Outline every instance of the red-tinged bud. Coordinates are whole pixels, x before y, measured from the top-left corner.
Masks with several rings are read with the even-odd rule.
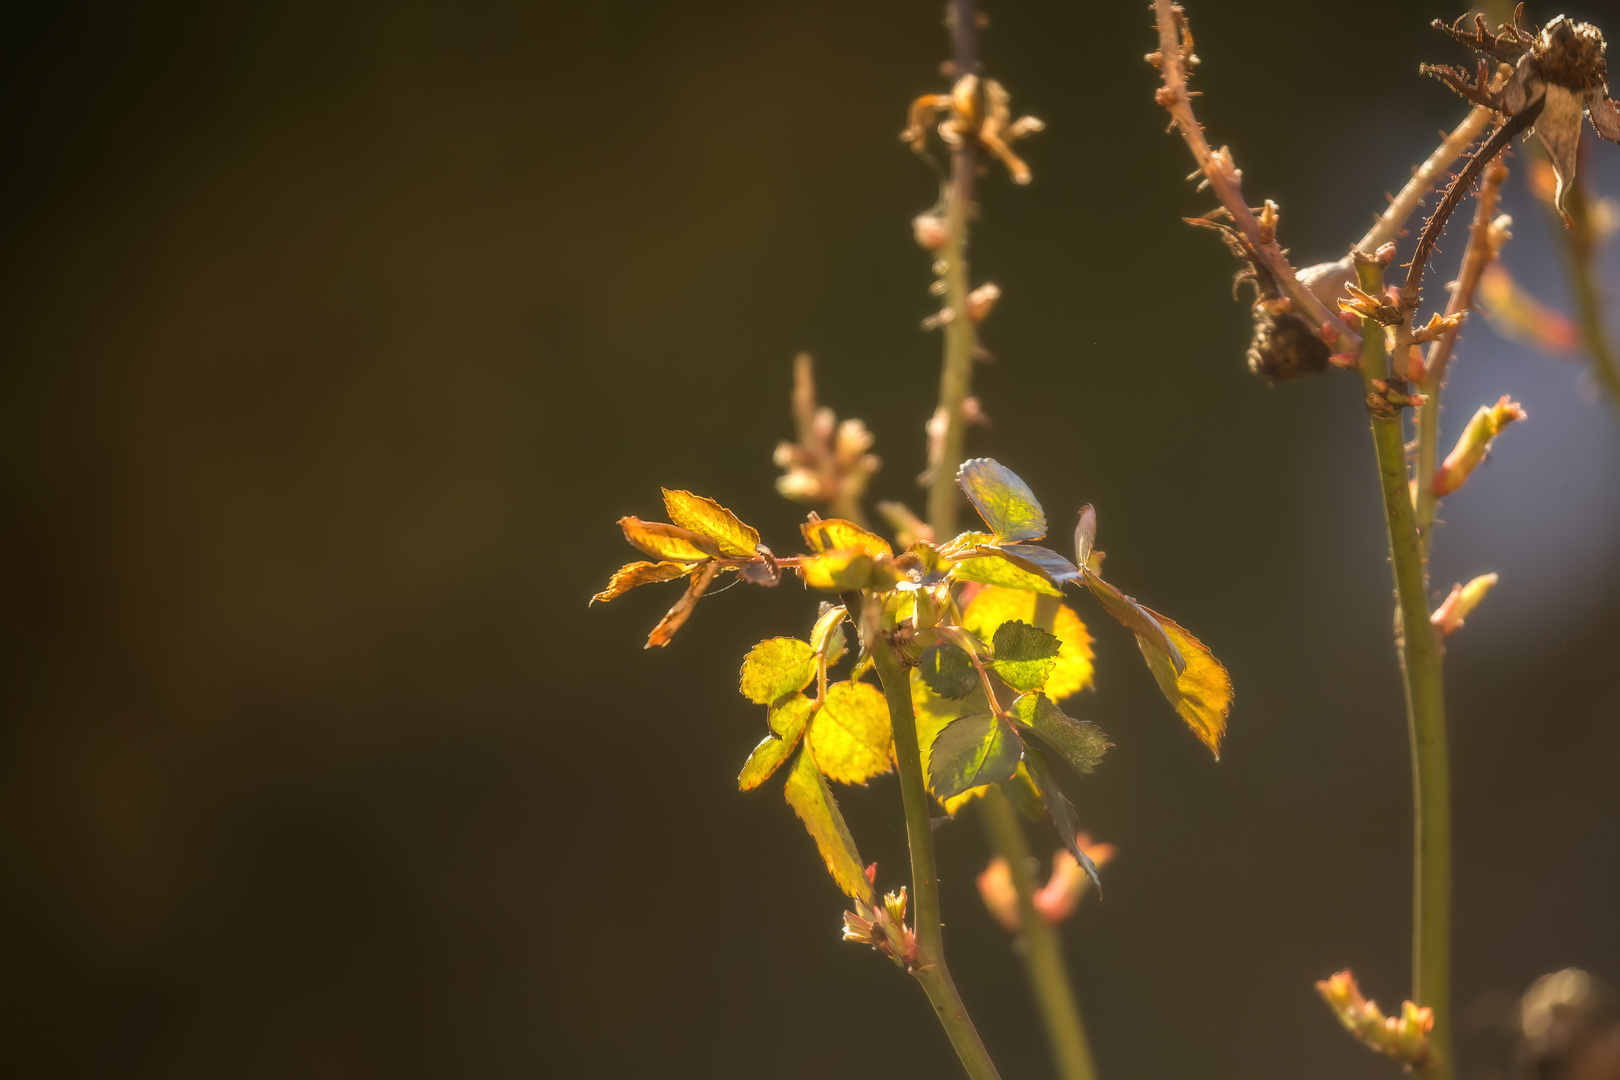
[[[1000,288],[994,284],[988,282],[971,291],[968,295],[966,309],[970,320],[975,323],[981,323],[987,318],[1002,294]]]
[[[1508,423],[1526,418],[1526,414],[1520,405],[1504,394],[1494,406],[1482,406],[1468,424],[1451,453],[1436,471],[1431,492],[1437,497],[1445,496],[1457,490],[1485,458],[1494,439]]]
[[[1090,885],[1090,877],[1067,850],[1060,850],[1054,855],[1051,878],[1033,896],[1034,905],[1050,925],[1058,925],[1073,914]],[[1079,833],[1075,838],[1083,853],[1099,868],[1111,861],[1116,851],[1115,845],[1094,843],[1087,833]]]
[[[878,863],[874,862],[866,867],[864,873],[869,885],[875,884],[875,880]]]
[[[1378,248],[1375,254],[1375,258],[1381,267],[1388,268],[1393,261],[1396,253],[1396,245],[1392,242],[1388,242]]]
[[[1329,362],[1335,366],[1345,370],[1358,370],[1361,365],[1361,359],[1358,353],[1334,353],[1329,355]]]
[[[944,248],[949,235],[944,221],[939,215],[926,213],[916,216],[913,220],[914,237],[919,246],[925,251],[934,252]]]
[[[1456,584],[1447,597],[1431,616],[1431,624],[1437,628],[1443,636],[1448,636],[1464,625],[1464,621],[1498,582],[1499,577],[1495,572],[1476,577],[1466,584]]]
[[[1431,1061],[1428,1036],[1433,1026],[1433,1010],[1405,1001],[1399,1017],[1385,1017],[1375,1002],[1367,999],[1362,995],[1351,972],[1345,970],[1315,984],[1316,989],[1345,1028],[1370,1048],[1414,1069],[1422,1068]]]
[[[1017,893],[1011,877],[1010,868],[1006,858],[996,856],[991,859],[984,872],[977,876],[976,881],[982,899],[989,913],[1009,932],[1017,932],[1020,924]]]

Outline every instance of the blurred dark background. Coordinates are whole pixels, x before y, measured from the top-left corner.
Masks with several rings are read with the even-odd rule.
[[[584,601],[630,553],[612,523],[623,513],[660,517],[659,484],[713,494],[786,550],[803,511],[772,491],[794,351],[815,353],[826,403],[871,425],[886,463],[875,494],[912,500],[937,378],[938,338],[918,332],[930,276],[908,221],[934,199],[933,177],[896,139],[908,100],[937,87],[946,44],[937,3],[255,3],[11,4],[0,27],[0,281],[3,723],[0,745],[0,1067],[10,1076],[954,1076],[956,1065],[917,988],[878,957],[837,940],[842,903],[775,784],[743,797],[733,781],[764,720],[734,689],[738,660],[755,639],[805,630],[815,601],[795,586],[715,597],[666,651],[640,649],[673,592],[651,588],[595,610]],[[1104,903],[1087,900],[1066,938],[1097,1052],[1108,1077],[1394,1077],[1396,1069],[1349,1043],[1310,986],[1347,964],[1386,1007],[1408,991],[1409,778],[1382,526],[1363,408],[1343,375],[1271,390],[1243,370],[1249,316],[1230,296],[1230,256],[1178,219],[1215,205],[1182,179],[1192,164],[1153,103],[1145,4],[988,4],[987,67],[1050,129],[1027,144],[1034,185],[985,180],[974,270],[1004,287],[976,385],[997,426],[972,442],[1025,475],[1057,521],[1093,501],[1117,582],[1194,630],[1226,661],[1238,688],[1229,741],[1218,765],[1167,710],[1122,631],[1096,622],[1099,690],[1078,701],[1118,745],[1075,796],[1091,832],[1120,846]],[[1456,987],[1466,1076],[1492,1077],[1507,1061],[1496,1025],[1531,978],[1572,963],[1620,979],[1620,730],[1613,647],[1620,630],[1620,428],[1576,363],[1546,359],[1477,327],[1467,333],[1448,399],[1450,432],[1480,403],[1511,392],[1531,414],[1446,509],[1435,586],[1498,569],[1503,583],[1452,644],[1449,670],[1457,823]],[[1425,24],[1459,12],[1431,0],[1333,5],[1231,0],[1194,6],[1204,121],[1236,154],[1250,196],[1281,202],[1284,237],[1302,262],[1338,255],[1464,108],[1416,64],[1462,57]],[[940,829],[952,967],[1008,1080],[1050,1073],[1016,960],[972,890],[986,853],[976,822]],[[1508,264],[1546,300],[1566,303],[1557,250],[1519,169],[1506,202],[1519,221]],[[865,854],[898,876],[905,850],[892,778],[839,794]],[[1597,144],[1584,167],[1598,194],[1620,194],[1620,148]],[[1437,295],[1463,246],[1455,228],[1430,286]]]

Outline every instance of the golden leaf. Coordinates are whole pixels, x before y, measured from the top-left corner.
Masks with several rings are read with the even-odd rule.
[[[837,592],[871,589],[881,591],[892,589],[902,578],[891,559],[873,556],[865,552],[846,549],[834,549],[806,558],[797,565],[798,574],[808,587]]]
[[[770,710],[769,721],[772,732],[751,753],[738,778],[739,788],[745,791],[753,789],[769,778],[799,743],[807,722],[816,709],[816,702],[802,694],[795,694]]]
[[[1094,674],[1092,639],[1079,615],[1067,605],[1060,605],[1052,629],[1061,642],[1056,665],[1042,688],[1048,697],[1055,701],[1071,695],[1092,683]],[[1004,622],[1015,620],[1033,624],[1037,597],[1031,592],[988,585],[979,591],[963,613],[963,626],[982,640],[993,640],[995,632]]]
[[[698,533],[715,541],[723,555],[738,557],[751,557],[755,555],[760,541],[757,531],[741,522],[734,514],[713,500],[682,490],[663,489],[666,507],[673,522],[682,528]]]
[[[785,797],[814,840],[834,881],[845,894],[870,904],[873,898],[871,886],[865,876],[859,854],[834,798],[807,747],[798,754],[784,788]]]
[[[693,575],[687,591],[667,613],[649,635],[645,648],[665,646],[688,619],[697,602],[717,574],[719,566],[713,561],[702,564]]]
[[[816,668],[811,644],[795,638],[778,637],[759,642],[745,657],[740,673],[740,692],[750,700],[760,704],[770,705],[788,695],[802,690],[815,678]]]
[[[605,589],[593,596],[591,603],[610,601],[641,585],[669,580],[682,576],[691,570],[690,566],[676,562],[651,562],[641,561],[628,564],[616,571]]]
[[[1178,677],[1168,656],[1139,634],[1138,643],[1161,690],[1198,737],[1209,747],[1217,759],[1233,697],[1233,687],[1229,674],[1208,648],[1177,624],[1156,612],[1150,611],[1185,660],[1185,669]]]
[[[860,552],[876,557],[893,558],[893,550],[890,544],[880,536],[847,520],[834,518],[809,521],[800,526],[806,542],[812,551],[817,553],[838,549]]]
[[[692,563],[720,554],[718,545],[706,536],[668,524],[642,521],[632,515],[618,520],[628,542],[656,559]]]
[[[882,692],[869,683],[841,682],[828,687],[825,700],[810,725],[808,743],[818,766],[828,778],[843,783],[862,783],[891,769],[892,731],[886,702]]]

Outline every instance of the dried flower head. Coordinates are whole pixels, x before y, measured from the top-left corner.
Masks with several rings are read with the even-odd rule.
[[[1010,108],[1010,93],[996,79],[982,79],[970,72],[956,81],[950,94],[924,95],[914,100],[909,110],[907,126],[900,136],[918,154],[927,148],[927,129],[941,112],[947,114],[937,127],[938,135],[948,147],[959,147],[968,139],[973,139],[1003,163],[1015,182],[1021,185],[1030,182],[1031,174],[1027,164],[1012,150],[1012,144],[1034,133],[1044,130],[1044,122],[1030,115],[1013,120]]]
[[[1506,81],[1492,80],[1489,61],[1481,59],[1472,82],[1464,69],[1446,65],[1422,65],[1421,70],[1440,79],[1465,98],[1509,117],[1527,115],[1547,150],[1558,176],[1554,203],[1563,214],[1565,194],[1574,178],[1583,115],[1588,116],[1598,136],[1620,143],[1620,111],[1608,93],[1604,37],[1597,27],[1560,15],[1538,31],[1525,24],[1522,3],[1515,10],[1513,22],[1501,24],[1494,33],[1488,30],[1484,16],[1475,16],[1473,30],[1466,29],[1462,18],[1449,26],[1438,20],[1432,25],[1489,58],[1512,69]]]

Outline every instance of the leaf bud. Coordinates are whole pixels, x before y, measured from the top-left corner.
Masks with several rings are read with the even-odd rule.
[[[971,291],[968,295],[966,307],[969,319],[975,323],[982,323],[988,316],[1001,296],[1001,290],[997,285],[988,282]]]
[[[944,247],[948,238],[948,234],[945,222],[938,214],[924,213],[916,216],[913,220],[914,237],[919,246],[926,251],[937,251]]]
[[[1469,422],[1453,450],[1436,471],[1433,479],[1432,492],[1437,498],[1455,492],[1486,456],[1494,439],[1508,423],[1526,418],[1526,414],[1520,405],[1504,394],[1494,406],[1482,406]]]
[[[1451,592],[1431,616],[1431,624],[1437,628],[1443,636],[1448,636],[1463,626],[1466,618],[1483,600],[1487,593],[1497,584],[1499,577],[1495,572],[1476,577],[1466,584],[1455,584]]]

